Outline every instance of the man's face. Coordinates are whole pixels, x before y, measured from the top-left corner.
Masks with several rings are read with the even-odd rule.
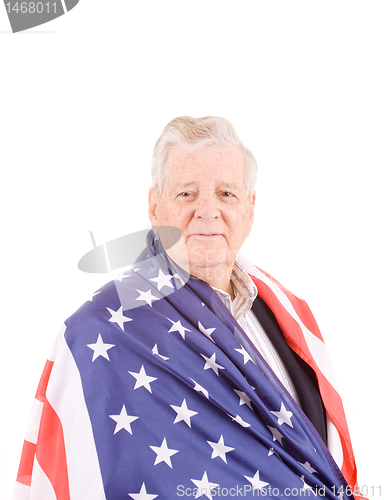
[[[255,194],[249,195],[245,189],[243,157],[239,149],[233,146],[221,149],[192,152],[176,149],[171,151],[169,155],[166,180],[160,198],[152,187],[149,194],[149,214],[152,226],[174,226],[182,231],[188,257],[190,273],[208,282],[223,278],[225,273],[230,278],[235,258],[251,229],[253,223]]]

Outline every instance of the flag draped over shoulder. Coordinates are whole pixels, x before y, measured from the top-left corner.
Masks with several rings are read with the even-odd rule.
[[[316,371],[328,418],[329,450],[305,415],[293,400],[255,348],[252,357],[238,340],[241,328],[210,286],[178,269],[162,250],[160,242],[149,233],[148,246],[132,269],[100,289],[66,321],[58,335],[40,381],[25,441],[13,500],[109,500],[132,498],[136,500],[254,496],[276,497],[303,496],[346,499],[346,493],[355,493],[356,477],[352,450],[342,405],[326,360],[325,347],[317,326],[306,304],[285,289],[268,275],[244,262],[239,262],[254,280],[261,298],[269,305],[281,327],[288,343]]]

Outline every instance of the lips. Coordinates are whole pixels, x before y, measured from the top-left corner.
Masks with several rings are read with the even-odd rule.
[[[223,237],[224,236],[220,233],[196,233],[189,235],[188,239],[189,238],[192,237],[206,239]]]

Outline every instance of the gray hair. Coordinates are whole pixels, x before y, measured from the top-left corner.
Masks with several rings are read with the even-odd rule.
[[[166,173],[167,163],[170,151],[175,148],[184,149],[191,152],[210,148],[214,147],[221,148],[232,146],[237,146],[243,154],[244,162],[244,173],[245,187],[250,195],[253,191],[255,186],[257,175],[257,163],[253,154],[243,145],[230,122],[223,118],[210,116],[199,118],[195,118],[187,116],[183,116],[174,119],[166,125],[163,132],[157,141],[154,148],[152,163],[152,183],[156,191],[160,195],[166,178]]]

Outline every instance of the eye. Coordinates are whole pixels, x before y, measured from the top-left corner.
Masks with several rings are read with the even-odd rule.
[[[227,191],[223,191],[225,192],[222,192],[222,196],[227,197],[231,197],[235,196],[231,193]]]
[[[187,202],[191,201],[194,199],[194,195],[193,192],[185,191],[178,193],[176,197],[178,199]]]

